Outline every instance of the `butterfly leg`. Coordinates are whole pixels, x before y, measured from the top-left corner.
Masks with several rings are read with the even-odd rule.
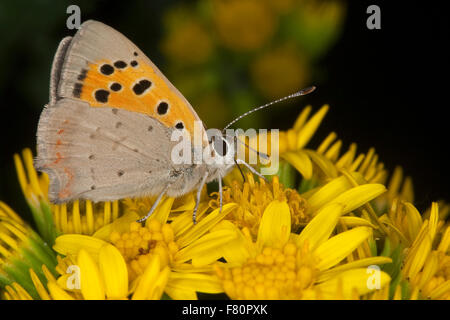
[[[194,226],[196,223],[196,216],[198,208],[200,201],[201,192],[206,182],[206,180],[208,176],[208,172],[206,172],[202,179],[200,183],[200,185],[197,191],[195,209],[194,207],[193,216],[193,220]]]
[[[236,159],[236,161],[238,164],[242,164],[247,167],[250,171],[258,176],[267,182],[269,181],[260,173],[251,166],[244,161],[240,159]]]
[[[168,184],[163,190],[158,197],[152,206],[150,210],[145,217],[142,218],[136,221],[140,223],[145,221],[149,218],[156,208],[161,200],[163,196],[166,192],[170,186],[170,184]]]
[[[219,209],[220,207],[219,211],[220,213],[222,212],[223,202],[223,193],[222,182],[222,178],[219,174],[218,180],[219,190]]]

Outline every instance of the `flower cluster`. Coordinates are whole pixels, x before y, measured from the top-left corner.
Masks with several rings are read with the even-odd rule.
[[[145,224],[135,222],[147,213],[155,199],[150,197],[93,204],[89,201],[76,201],[70,204],[51,204],[48,200],[48,177],[35,171],[32,165],[32,153],[28,148],[14,157],[19,182],[32,213],[37,233],[4,203],[0,201],[0,294],[3,299],[197,299],[200,295],[221,294],[223,298],[236,299],[450,299],[450,228],[446,220],[450,211],[450,206],[442,202],[435,202],[421,215],[414,205],[414,195],[411,177],[404,178],[400,166],[390,177],[373,149],[364,154],[357,154],[355,143],[342,152],[342,143],[333,132],[315,149],[306,147],[329,108],[324,106],[311,116],[312,107],[305,108],[291,129],[280,134],[280,171],[265,181],[244,170],[244,178],[236,168],[224,180],[223,207],[220,211],[218,192],[203,190],[199,206],[196,226],[192,222],[192,213],[195,205],[194,194],[187,194],[178,198],[165,197]]]

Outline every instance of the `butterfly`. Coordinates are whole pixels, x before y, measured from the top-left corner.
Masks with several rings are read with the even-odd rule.
[[[204,125],[191,105],[140,49],[119,32],[100,22],[90,20],[85,22],[73,37],[66,37],[60,42],[52,64],[49,102],[42,111],[37,129],[37,156],[35,160],[35,169],[47,173],[50,179],[49,198],[52,203],[63,203],[79,199],[87,199],[97,202],[153,195],[158,196],[148,214],[139,221],[143,221],[151,215],[164,195],[171,197],[177,197],[196,190],[196,205],[193,212],[194,223],[202,189],[206,183],[217,180],[219,185],[220,209],[222,208],[222,179],[235,164],[244,164],[254,173],[260,175],[255,169],[240,159],[235,159],[234,163],[177,163],[173,161],[172,152],[177,143],[171,138],[176,131],[193,143],[192,154],[198,150],[211,154],[212,158],[223,156],[231,139],[208,139]],[[195,123],[201,123],[199,130],[201,140],[195,139]]]

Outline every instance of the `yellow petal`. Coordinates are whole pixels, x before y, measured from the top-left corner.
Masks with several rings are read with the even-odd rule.
[[[114,231],[121,233],[128,232],[130,223],[134,222],[141,217],[135,212],[128,212],[124,214],[124,215],[110,223],[102,227],[94,233],[93,237],[104,240],[105,241],[109,241],[111,233]]]
[[[328,239],[335,227],[343,211],[343,206],[340,204],[332,204],[324,206],[318,213],[306,226],[299,235],[296,240],[298,246],[302,248],[302,243],[306,240],[308,240],[310,250],[314,250]]]
[[[354,210],[377,197],[386,191],[385,186],[381,184],[365,184],[353,188],[341,194],[334,199],[331,203],[339,203],[344,205],[343,214],[345,214]]]
[[[190,228],[185,234],[181,235],[177,241],[178,245],[181,247],[187,246],[190,243],[194,241],[204,234],[211,228],[230,213],[238,206],[236,203],[230,203],[224,205],[221,213],[219,207],[198,222],[195,226],[193,223],[191,218]]]
[[[87,300],[105,300],[105,291],[103,281],[96,263],[94,261],[87,251],[83,249],[81,249],[78,254],[77,263],[80,269],[80,282],[81,288],[80,288],[84,298]]]
[[[194,226],[192,218],[193,214],[193,209],[184,212],[174,217],[172,216],[171,226],[177,239],[190,230]],[[200,202],[197,213],[197,221],[201,221],[201,217],[203,217],[206,212],[210,209],[208,202]]]
[[[236,233],[231,230],[219,230],[217,231],[211,232],[203,236],[192,243],[188,246],[182,249],[177,252],[174,259],[176,263],[181,263],[192,259],[192,264],[195,266],[201,266],[213,262],[221,257],[221,252],[217,249],[221,246],[231,241],[236,238]]]
[[[161,224],[165,224],[166,223],[174,201],[174,198],[170,197],[168,197],[165,199],[160,203],[155,211],[152,215],[147,221],[147,222],[151,219],[155,219],[161,223]]]
[[[430,294],[430,298],[433,299],[440,299],[442,295],[443,295],[449,292],[450,290],[450,280],[447,280],[434,289]]]
[[[371,235],[371,229],[366,227],[359,227],[343,232],[331,238],[317,248],[314,253],[315,256],[321,260],[317,265],[320,270],[324,270],[329,268],[335,265],[341,261],[346,257],[354,250],[365,240]]]
[[[47,285],[50,294],[54,300],[74,300],[74,299],[71,295],[66,292],[54,282],[48,282]]]
[[[365,226],[370,227],[376,229],[377,227],[371,223],[371,222],[366,219],[358,217],[349,216],[339,217],[339,222],[344,224],[345,226],[350,227]]]
[[[154,284],[154,288],[152,296],[147,297],[151,300],[160,300],[162,295],[164,292],[166,288],[168,281],[170,273],[170,269],[167,265],[160,273],[157,279]]]
[[[354,292],[355,288],[359,295],[363,295],[375,290],[382,288],[389,283],[390,279],[389,275],[384,272],[366,268],[359,268],[343,272],[329,280],[317,285],[317,289],[322,293],[325,299],[335,299],[338,288],[342,291],[344,298],[349,299],[354,297]]]
[[[306,154],[310,157],[311,161],[329,178],[335,179],[338,175],[338,172],[336,168],[336,167],[331,160],[320,154],[319,153],[312,150],[305,150]]]
[[[372,265],[381,265],[383,264],[392,263],[392,259],[388,257],[378,256],[377,257],[373,257],[361,259],[338,266],[320,273],[319,277],[317,281],[322,282],[330,279],[336,276],[342,272],[352,269],[371,266]]]
[[[33,269],[30,268],[29,271],[31,279],[35,288],[38,293],[40,298],[43,300],[50,300],[50,297],[47,291],[39,278]]]
[[[228,264],[240,265],[246,261],[250,257],[250,253],[254,250],[253,243],[246,238],[241,230],[238,228],[231,222],[227,220],[224,220],[219,223],[212,229],[213,231],[226,229],[235,232],[236,235],[235,238],[224,245],[220,246],[217,250],[221,256],[226,260]]]
[[[191,210],[193,210],[195,206],[195,200],[194,193],[189,193],[181,197],[176,198],[173,205],[172,210],[172,212],[183,212]]]
[[[261,219],[257,239],[257,246],[260,250],[265,246],[283,246],[288,241],[291,230],[291,216],[289,207],[285,201],[273,200],[266,208]]]
[[[297,149],[300,149],[304,147],[309,141],[316,131],[321,122],[323,118],[326,114],[329,108],[329,106],[328,105],[324,105],[321,109],[314,114],[308,121],[298,132],[297,145]]]
[[[327,203],[334,199],[341,194],[353,187],[348,178],[344,176],[341,176],[332,180],[320,188],[315,192],[311,194],[308,194],[307,201],[308,199],[308,212],[313,214],[317,213],[317,210]],[[351,176],[360,184],[366,183],[364,179],[359,173],[353,172],[352,171]],[[305,193],[304,195],[306,197]]]
[[[171,272],[169,278],[168,286],[182,290],[190,291],[191,290],[199,292],[208,293],[219,293],[223,292],[221,282],[215,275],[211,275],[200,273],[189,273]]]
[[[306,153],[302,151],[297,151],[293,152],[286,152],[281,154],[280,156],[290,164],[306,179],[310,179],[312,176],[312,163],[310,159]]]
[[[196,300],[198,299],[196,291],[191,289],[190,290],[173,286],[169,282],[166,286],[166,287],[165,291],[170,298],[174,300]]]
[[[75,234],[65,234],[67,235],[62,235],[56,238],[53,248],[55,251],[63,255],[76,256],[81,249],[83,249],[89,253],[96,262],[98,259],[98,254],[100,250],[107,242],[90,236]]]
[[[434,240],[436,233],[439,220],[439,212],[438,203],[436,202],[432,202],[431,210],[430,214],[429,223],[429,232],[431,240],[432,241]]]
[[[150,261],[145,270],[140,280],[132,297],[133,300],[145,300],[153,296],[154,293],[155,283],[157,280],[160,273],[160,260],[159,255],[156,254],[151,257]]]
[[[417,236],[420,230],[422,223],[423,223],[421,214],[419,212],[411,203],[408,202],[404,204],[404,206],[408,221],[408,231],[410,238],[411,239],[415,239]]]
[[[306,106],[302,111],[299,116],[298,116],[294,125],[293,128],[295,131],[299,131],[302,127],[306,121],[312,109],[312,107],[310,106]]]
[[[100,249],[99,256],[99,265],[105,286],[106,296],[110,299],[118,299],[127,297],[128,287],[128,273],[127,266],[121,254],[116,247],[109,244],[107,244]]]

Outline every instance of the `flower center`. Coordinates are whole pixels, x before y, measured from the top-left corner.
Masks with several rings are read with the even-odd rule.
[[[178,250],[178,246],[174,241],[174,233],[172,227],[168,224],[162,224],[154,219],[150,219],[145,227],[136,222],[131,222],[129,231],[121,233],[115,231],[111,233],[110,238],[111,243],[116,246],[123,256],[127,264],[130,280],[132,280],[139,275],[143,273],[149,262],[152,255],[156,254],[160,256],[161,268],[165,267],[172,261],[175,254]]]
[[[305,199],[300,196],[296,190],[285,188],[280,184],[277,176],[274,176],[272,181],[269,184],[262,180],[255,182],[252,175],[247,175],[247,181],[242,185],[236,181],[233,181],[232,186],[228,188],[224,188],[223,195],[223,204],[234,202],[239,204],[238,209],[234,211],[227,217],[231,220],[240,228],[247,227],[251,232],[252,236],[256,237],[261,219],[265,209],[273,200],[286,201],[290,209],[291,215],[292,230],[296,230],[302,225],[308,222],[310,218],[306,213],[306,209],[307,203]],[[211,202],[211,206],[218,206],[218,199]],[[215,193],[217,199],[219,194]]]
[[[232,299],[279,299],[282,297],[285,299],[298,299],[307,295],[314,282],[316,270],[307,263],[309,259],[301,259],[296,246],[294,243],[289,242],[281,249],[265,247],[262,252],[254,258],[250,258],[242,266],[229,269],[217,267],[216,272],[222,282],[225,293]]]

